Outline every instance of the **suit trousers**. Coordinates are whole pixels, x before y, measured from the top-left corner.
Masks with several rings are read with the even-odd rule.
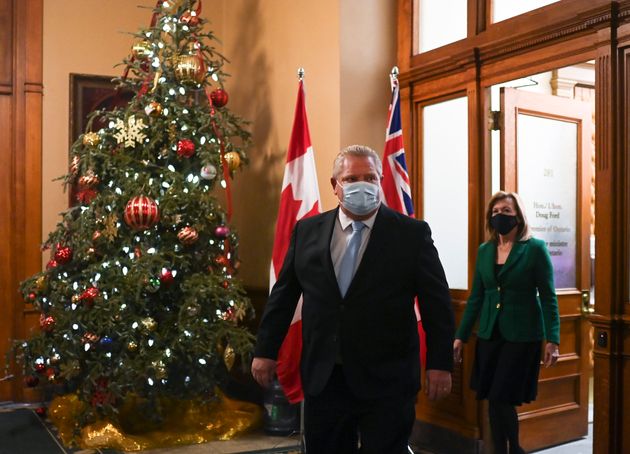
[[[305,444],[307,454],[407,454],[408,441],[415,421],[415,395],[409,396],[396,395],[374,399],[359,399],[347,385],[341,365],[336,365],[329,380],[321,393],[315,396],[305,395],[304,409]]]

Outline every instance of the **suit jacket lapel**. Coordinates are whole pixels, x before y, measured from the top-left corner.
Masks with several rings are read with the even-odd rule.
[[[320,236],[317,245],[322,264],[326,270],[328,276],[338,290],[337,281],[331,256],[330,247],[333,231],[338,215],[338,208],[330,211],[320,218],[320,230],[319,228]]]
[[[499,277],[512,267],[513,267],[516,262],[522,257],[524,250],[525,252],[527,241],[518,241],[514,243],[514,244],[503,267],[500,272]]]
[[[489,248],[485,249],[485,255],[481,259],[480,265],[486,272],[490,280],[490,282],[494,284],[493,286],[496,287],[497,285],[495,270],[495,266],[497,254],[497,243],[494,241],[489,241]]]

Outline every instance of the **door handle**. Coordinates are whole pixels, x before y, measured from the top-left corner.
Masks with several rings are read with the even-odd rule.
[[[594,313],[594,308],[591,306],[590,301],[590,291],[588,290],[584,290],[581,292],[582,302],[582,312],[584,315],[588,315]]]

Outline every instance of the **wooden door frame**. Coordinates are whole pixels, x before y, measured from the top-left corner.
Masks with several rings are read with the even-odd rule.
[[[576,205],[575,246],[575,286],[557,289],[560,318],[560,329],[561,335],[560,358],[556,366],[548,369],[542,368],[540,372],[537,401],[517,408],[521,424],[521,443],[527,450],[540,449],[560,442],[559,437],[566,441],[586,436],[588,431],[589,382],[590,374],[589,360],[591,348],[583,307],[583,291],[591,288],[590,257],[590,227],[591,169],[593,122],[593,105],[582,101],[506,87],[500,89],[501,105],[501,189],[508,191],[522,192],[519,168],[520,159],[518,117],[522,114],[574,124],[577,132],[575,174]],[[530,216],[530,222],[537,224]],[[557,396],[565,396],[562,401]],[[553,400],[553,404],[549,405],[549,399]]]
[[[10,339],[23,338],[30,327],[34,327],[39,314],[29,305],[25,304],[18,292],[19,282],[28,276],[41,270],[41,252],[39,246],[42,239],[42,156],[42,96],[43,0],[0,0],[4,24],[0,31],[0,38],[5,44],[0,50],[0,60],[8,71],[0,73],[0,126],[8,145],[0,150],[3,164],[0,169],[0,179],[2,183],[0,230],[4,242],[0,272],[0,318],[9,323],[2,323],[0,347],[0,376],[4,376],[5,351],[10,347]],[[28,400],[35,396],[25,389],[16,366],[12,364],[9,369],[15,378],[0,382],[0,400]]]
[[[591,318],[595,333],[594,364],[595,391],[594,450],[596,454],[630,452],[630,433],[623,433],[622,427],[630,422],[630,392],[623,392],[623,382],[630,383],[630,239],[630,199],[630,161],[625,150],[630,149],[630,131],[628,127],[630,112],[630,1],[572,0],[569,8],[565,0],[526,14],[494,24],[487,25],[487,0],[468,0],[469,21],[468,38],[422,54],[413,54],[417,38],[415,13],[419,0],[398,0],[398,65],[401,70],[400,81],[404,96],[402,109],[406,149],[410,151],[410,162],[418,161],[417,104],[432,98],[430,91],[446,96],[461,90],[461,80],[474,80],[473,98],[468,100],[475,118],[470,120],[469,143],[478,143],[472,153],[480,166],[470,172],[471,187],[477,187],[475,195],[469,195],[470,202],[482,208],[490,192],[489,175],[488,135],[485,120],[489,105],[486,88],[497,83],[592,59],[596,61],[596,232],[607,232],[597,236],[595,272],[595,311]],[[471,411],[466,392],[462,390],[460,394],[464,408],[459,434],[482,431],[482,411]],[[470,216],[469,244],[477,244],[483,240],[483,216]],[[474,266],[474,251],[469,257],[469,270]],[[414,200],[423,200],[415,193]],[[414,181],[417,193],[419,181]],[[415,176],[422,170],[413,170]]]

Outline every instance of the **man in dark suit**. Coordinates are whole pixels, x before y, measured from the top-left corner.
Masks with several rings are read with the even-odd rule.
[[[360,438],[361,453],[388,454],[406,453],[408,440],[415,418],[415,399],[420,386],[419,344],[413,298],[418,296],[427,345],[427,392],[430,399],[437,399],[451,393],[452,350],[454,323],[448,285],[427,224],[399,214],[380,203],[382,168],[378,155],[368,147],[354,145],[341,151],[335,161],[331,183],[340,203],[338,208],[300,221],[296,224],[282,269],[269,297],[260,325],[251,373],[260,385],[269,386],[275,373],[277,354],[292,319],[299,297],[303,295],[302,320],[303,346],[301,364],[301,376],[305,395],[304,416],[306,447],[308,454],[349,454],[357,452]]]

